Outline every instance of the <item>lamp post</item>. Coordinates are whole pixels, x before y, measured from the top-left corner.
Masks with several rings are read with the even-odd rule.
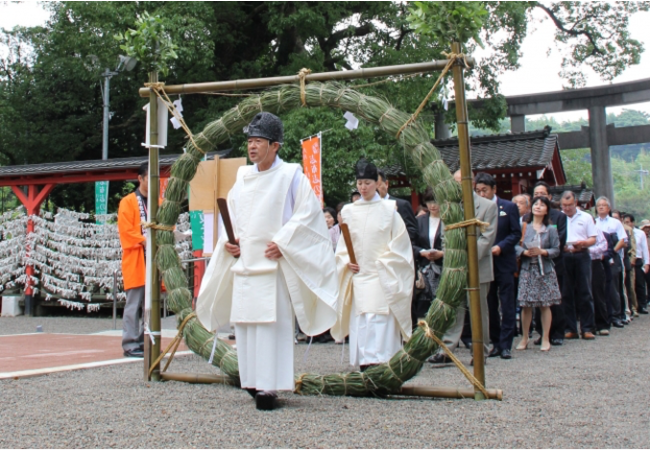
[[[130,71],[134,69],[137,63],[136,59],[131,57],[120,55],[119,58],[119,62],[117,68],[113,71],[111,71],[107,68],[101,75],[104,79],[104,86],[102,91],[103,103],[103,129],[102,152],[102,160],[108,160],[108,123],[110,119],[109,104],[110,106],[110,79],[114,76],[125,70]]]
[[[129,71],[133,70],[138,61],[133,58],[120,55],[117,68],[112,72],[107,68],[101,75],[104,79],[104,83],[102,91],[103,105],[103,125],[102,148],[102,160],[108,160],[108,137],[110,114],[110,79],[124,70]],[[107,214],[107,205],[109,181],[97,181],[95,193],[95,215]]]

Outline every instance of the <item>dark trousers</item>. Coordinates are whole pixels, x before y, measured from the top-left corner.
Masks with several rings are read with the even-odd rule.
[[[491,284],[487,299],[488,303],[489,317],[490,338],[495,348],[511,350],[512,344],[516,328],[516,303],[514,293],[514,274],[495,271],[494,276],[494,280]]]
[[[635,291],[637,299],[638,310],[646,309],[647,307],[646,280],[645,276],[647,276],[643,270],[643,260],[636,260],[638,261],[635,265],[634,269],[635,273]]]
[[[549,339],[557,339],[562,340],[564,338],[566,322],[564,310],[564,298],[561,303],[557,305],[553,305],[550,307],[552,318],[549,335]],[[541,310],[537,307],[535,317],[535,329],[541,337],[543,333],[541,318]],[[564,275],[564,267],[562,263],[561,267],[561,271],[557,269],[560,266],[556,263],[556,275],[560,289],[562,290]]]
[[[614,264],[610,265],[611,271],[612,294],[610,299],[611,316],[611,320],[623,320],[625,317],[625,311],[621,307],[624,301],[621,288],[622,286],[622,278],[621,273],[623,269],[621,260],[619,256],[615,254],[614,259]],[[623,317],[621,319],[621,312]]]
[[[647,294],[645,299],[645,303],[646,309],[650,303],[650,271],[646,274],[644,274],[644,278],[646,283],[646,292]]]
[[[592,292],[594,301],[595,317],[595,325],[597,330],[610,330],[611,325],[607,302],[606,278],[605,271],[602,260],[592,260]]]
[[[565,303],[566,331],[574,333],[578,333],[577,318],[579,315],[580,321],[580,329],[582,333],[594,331],[594,306],[591,288],[592,274],[591,259],[588,252],[581,252],[579,253],[566,253],[564,256],[565,270],[565,274],[562,292]]]

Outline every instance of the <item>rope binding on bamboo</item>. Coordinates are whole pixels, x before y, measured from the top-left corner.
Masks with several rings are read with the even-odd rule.
[[[479,226],[482,232],[485,232],[489,226],[489,223],[482,221],[475,217],[475,218],[452,224],[445,226],[445,231],[447,231],[460,228],[464,228],[469,227],[474,225]]]
[[[165,82],[157,82],[155,83],[145,83],[145,87],[149,87],[162,101],[168,110],[178,121],[192,143],[196,149],[200,151],[203,155],[207,154],[195,141],[192,133],[181,114],[177,110],[173,103],[165,91],[164,88]],[[160,91],[164,96],[164,98],[161,96]]]
[[[298,72],[298,75],[300,83],[300,93],[301,103],[303,107],[307,106],[306,100],[305,85],[306,80],[305,79],[307,75],[311,74],[311,69],[303,68]]]
[[[178,328],[177,334],[167,348],[159,356],[154,363],[150,366],[149,373],[150,378],[153,372],[153,371],[172,348],[174,348],[166,364],[161,373],[165,372],[173,359],[176,352],[179,346],[183,339],[183,331],[186,325],[192,318],[196,317],[196,312],[192,312],[187,315],[181,324]]]
[[[161,231],[173,231],[175,230],[175,226],[168,226],[160,224],[153,222],[142,222],[142,227],[146,229],[150,229],[149,228]]]
[[[473,385],[482,392],[486,399],[490,397],[486,389],[448,348],[441,339],[436,336],[425,320],[420,320],[417,325],[423,329],[426,336],[435,342],[444,350],[445,354],[449,357],[468,380]]]
[[[456,53],[452,52],[450,53],[442,52],[448,58],[448,62],[441,72],[438,78],[431,89],[417,109],[401,127],[397,133],[395,138],[399,138],[405,128],[415,121],[423,109],[424,109],[433,93],[449,70],[461,59],[467,67],[466,55],[460,53]]]

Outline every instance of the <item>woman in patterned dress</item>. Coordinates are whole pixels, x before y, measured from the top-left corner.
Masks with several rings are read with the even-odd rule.
[[[550,214],[551,206],[549,200],[545,197],[537,197],[533,199],[532,213],[524,224],[522,241],[516,246],[516,254],[521,257],[521,265],[519,279],[518,304],[522,309],[523,329],[522,338],[516,349],[525,350],[528,344],[528,334],[532,317],[532,308],[539,307],[541,312],[543,334],[542,339],[541,351],[550,351],[549,335],[552,316],[550,306],[561,303],[561,294],[554,268],[552,259],[558,256],[560,251],[560,245],[557,228],[550,224]]]

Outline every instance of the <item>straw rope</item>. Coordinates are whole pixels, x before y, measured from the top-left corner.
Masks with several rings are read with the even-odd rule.
[[[455,229],[461,228],[465,228],[470,226],[475,225],[479,226],[482,232],[486,231],[490,224],[482,221],[475,217],[471,219],[456,223],[445,226],[445,231],[449,231]]]
[[[464,54],[451,53],[447,53],[443,52],[448,58],[449,60],[431,89],[419,106],[416,111],[402,126],[396,134],[396,138],[399,138],[405,128],[415,121],[428,102],[433,93],[444,77],[449,70],[456,62],[461,57],[466,65],[467,63],[466,58]]]
[[[159,364],[174,345],[175,347],[170,357],[161,373],[164,373],[173,359],[175,353],[183,338],[183,331],[186,325],[190,319],[196,317],[196,312],[191,312],[193,313],[188,314],[178,328],[177,334],[167,348],[159,356],[154,363],[150,366],[149,373],[150,378],[153,372],[153,371]]]
[[[306,76],[310,74],[311,73],[311,69],[303,68],[298,72],[298,76],[300,81],[300,95],[302,107],[303,107],[307,106],[306,99],[305,87],[306,79],[305,81]]]
[[[164,231],[173,231],[175,230],[175,226],[169,226],[158,224],[154,222],[142,222],[142,227],[146,229],[150,228],[152,229]]]
[[[428,325],[426,321],[420,320],[417,325],[424,330],[425,335],[435,342],[444,350],[446,355],[449,357],[468,380],[473,385],[479,390],[480,390],[486,399],[489,398],[487,390],[449,349],[442,340],[438,338]]]
[[[201,144],[209,149],[227,140],[232,133],[240,133],[242,120],[250,120],[260,108],[280,114],[303,106],[302,93],[307,107],[328,107],[351,111],[371,123],[376,124],[390,136],[394,136],[410,115],[394,108],[384,99],[368,96],[338,83],[314,83],[303,86],[296,84],[283,86],[243,100],[237,108],[233,107],[220,118],[206,126]],[[402,384],[417,374],[422,368],[422,361],[435,352],[440,345],[434,339],[426,335],[423,328],[417,327],[412,336],[404,345],[403,351],[393,356],[389,362],[376,366],[364,373],[357,372],[323,375],[305,373],[296,377],[295,392],[303,395],[350,395],[354,396],[383,395],[398,392]],[[435,194],[442,206],[441,210],[444,222],[452,224],[463,220],[460,185],[454,181],[447,167],[441,161],[439,151],[429,143],[429,134],[419,121],[415,121],[405,127],[398,140],[417,166],[422,170],[425,181],[434,188]],[[446,235],[447,247],[450,251],[444,262],[438,298],[433,302],[426,319],[429,327],[442,334],[453,322],[456,309],[464,298],[467,279],[466,250],[466,234],[460,230],[452,230]],[[195,320],[184,334],[189,347],[206,358],[206,346],[214,343],[215,351],[212,365],[219,368],[237,385],[239,381],[237,354],[227,343],[222,341]],[[164,224],[173,225],[178,215],[177,205],[168,204],[169,200],[180,201],[186,194],[187,183],[181,181],[193,177],[202,152],[189,144],[186,158],[181,158],[172,166],[171,174],[177,177],[162,206],[157,220]],[[179,260],[168,257],[157,260],[166,285],[171,289],[171,306],[176,313],[188,308],[191,300],[185,276],[178,268]]]

